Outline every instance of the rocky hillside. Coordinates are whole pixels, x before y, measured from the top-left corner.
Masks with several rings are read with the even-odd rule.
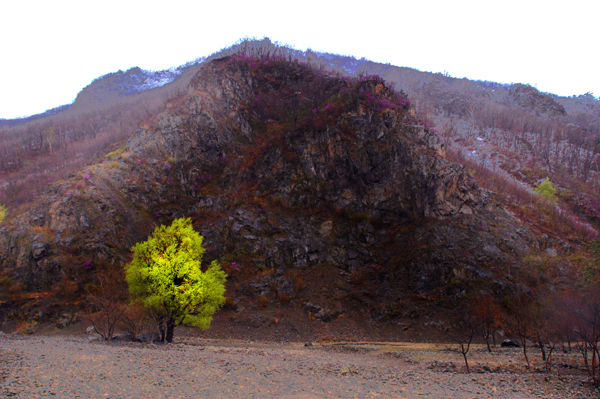
[[[205,63],[191,81],[187,95],[170,103],[167,110],[151,123],[139,128],[127,143],[104,160],[51,187],[35,207],[0,228],[0,291],[5,318],[10,308],[26,303],[30,312],[51,301],[77,304],[98,274],[124,265],[130,258],[130,246],[146,237],[156,225],[168,223],[176,217],[190,216],[205,239],[208,257],[220,259],[228,274],[228,306],[244,312],[274,303],[280,306],[303,305],[304,309],[325,322],[343,313],[382,320],[409,317],[422,308],[452,303],[477,293],[490,292],[499,299],[532,282],[532,273],[521,268],[520,258],[540,248],[532,233],[502,208],[491,192],[480,189],[464,167],[445,160],[445,149],[438,137],[417,119],[405,94],[393,90],[378,76],[350,78],[282,58],[237,55]]]

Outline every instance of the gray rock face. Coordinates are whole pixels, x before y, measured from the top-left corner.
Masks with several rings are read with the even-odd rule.
[[[171,105],[169,114],[163,115],[150,126],[136,130],[116,164],[107,162],[88,169],[89,176],[76,196],[67,193],[77,178],[55,185],[39,205],[9,228],[0,229],[0,267],[32,290],[41,290],[63,279],[85,280],[87,271],[82,264],[99,269],[109,263],[124,264],[129,258],[129,248],[144,238],[159,224],[169,223],[174,217],[191,216],[205,240],[208,258],[227,258],[232,266],[230,281],[238,284],[250,300],[254,295],[317,296],[310,311],[320,318],[330,320],[346,309],[363,307],[384,317],[400,300],[416,295],[444,298],[465,296],[470,289],[511,289],[507,270],[518,271],[519,259],[537,245],[528,231],[499,206],[492,193],[480,189],[463,167],[444,160],[444,148],[433,132],[421,126],[405,105],[398,105],[398,96],[377,79],[354,81],[322,76],[308,67],[294,63],[262,66],[249,61],[226,59],[206,64],[191,82],[188,96]],[[288,111],[272,115],[264,113],[290,99],[297,98]],[[283,98],[271,108],[255,105],[275,96]],[[327,87],[321,99],[306,88]],[[317,270],[330,277],[320,280],[309,277]],[[304,287],[293,280],[304,274]],[[374,97],[379,102],[377,107],[369,105]],[[35,235],[41,229],[46,235]]]

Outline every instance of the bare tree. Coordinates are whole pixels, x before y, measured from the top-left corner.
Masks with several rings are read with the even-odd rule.
[[[527,353],[527,343],[534,332],[534,319],[533,315],[535,306],[537,306],[532,292],[523,292],[515,295],[508,304],[507,323],[509,331],[519,339],[528,368],[530,367],[530,362]]]
[[[154,333],[157,323],[152,314],[139,303],[130,303],[124,307],[125,309],[121,317],[117,323],[120,329],[127,333],[131,334],[134,341],[140,341],[143,334],[147,334],[149,342],[154,338]]]
[[[88,301],[92,307],[86,318],[92,323],[95,330],[106,341],[112,340],[117,324],[127,308],[123,305],[124,295],[123,291],[119,285],[114,279],[103,275],[98,275],[98,286],[95,293],[88,292]]]
[[[461,354],[464,360],[467,374],[471,373],[468,361],[468,354],[474,338],[481,324],[480,320],[478,318],[474,313],[471,308],[459,308],[452,316],[450,320],[450,325],[444,328],[443,329],[444,334],[454,343],[458,345]]]
[[[502,321],[501,309],[499,305],[489,293],[478,297],[473,301],[472,310],[474,317],[476,317],[478,321],[480,331],[487,345],[488,352],[491,352],[490,339],[495,347],[495,334]]]
[[[564,302],[554,293],[547,292],[540,301],[533,309],[532,316],[534,318],[533,322],[532,335],[537,341],[545,367],[546,372],[550,371],[552,355],[556,346],[560,342],[562,335],[562,326],[560,320],[562,316],[559,310]]]
[[[599,351],[600,345],[600,288],[589,289],[584,295],[571,301],[571,309],[575,316],[576,330],[579,340],[577,346],[583,357],[587,369],[590,376],[595,382],[598,381],[598,371],[600,364],[600,355]]]

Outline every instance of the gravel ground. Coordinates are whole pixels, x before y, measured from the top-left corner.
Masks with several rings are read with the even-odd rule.
[[[369,398],[373,397],[396,398],[428,397],[437,398],[598,398],[596,391],[582,381],[587,378],[583,371],[565,368],[548,374],[519,369],[518,350],[499,350],[490,355],[480,349],[474,351],[471,360],[473,372],[467,375],[463,370],[460,355],[432,345],[370,345],[325,343],[309,346],[299,343],[268,343],[190,339],[182,339],[170,345],[155,345],[115,342],[108,344],[99,341],[89,342],[86,336],[36,336],[0,335],[0,397],[33,398],[252,398],[276,397],[281,398]]]

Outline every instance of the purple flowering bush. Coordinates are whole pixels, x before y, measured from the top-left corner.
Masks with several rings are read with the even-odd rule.
[[[245,108],[254,130],[266,132],[270,140],[275,140],[282,135],[289,137],[306,134],[306,132],[327,129],[337,129],[345,138],[353,137],[354,127],[344,121],[348,113],[353,112],[360,106],[368,112],[378,113],[389,112],[407,112],[411,106],[408,98],[401,92],[397,92],[386,86],[383,78],[377,75],[370,75],[359,77],[350,77],[316,68],[308,64],[289,60],[284,57],[274,56],[251,57],[246,54],[239,54],[231,58],[231,62],[241,69],[249,72],[253,79],[253,86],[256,93]]]

